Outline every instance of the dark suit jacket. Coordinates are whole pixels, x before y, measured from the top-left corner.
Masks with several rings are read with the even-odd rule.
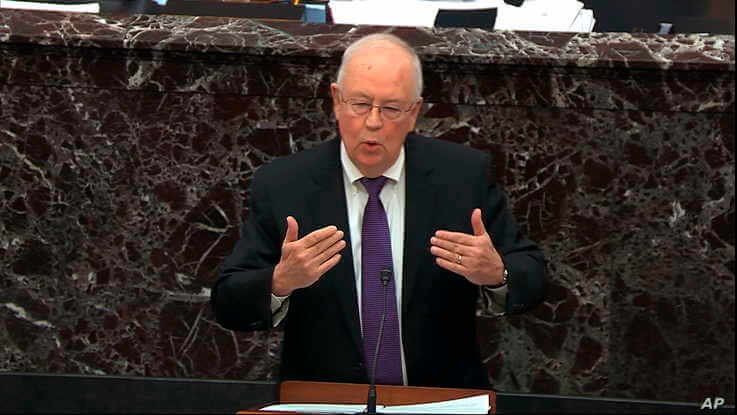
[[[488,387],[488,375],[481,362],[476,336],[475,314],[479,288],[460,276],[449,272],[436,265],[429,250],[431,234],[440,229],[472,233],[470,218],[473,208],[481,207],[485,224],[510,273],[507,312],[520,312],[541,301],[544,287],[544,257],[533,242],[523,238],[513,220],[504,195],[493,182],[488,155],[461,145],[409,134],[405,144],[406,206],[402,301],[402,332],[408,381],[410,385],[461,387]],[[279,258],[288,215],[294,216],[299,224],[299,238],[323,226],[334,225],[345,232],[346,247],[340,262],[313,285],[293,292],[284,324],[281,380],[291,379],[367,383],[367,372],[363,357],[355,280],[340,156],[340,141],[336,139],[310,150],[276,160],[258,170],[252,181],[247,219],[241,230],[241,238],[222,266],[220,276],[212,291],[212,303],[218,322],[226,328],[245,331],[271,328],[270,301],[272,271]]]

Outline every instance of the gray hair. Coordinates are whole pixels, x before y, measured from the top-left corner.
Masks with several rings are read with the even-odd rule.
[[[342,87],[342,81],[344,77],[344,68],[353,55],[362,48],[368,45],[380,42],[386,42],[399,47],[409,54],[414,71],[415,85],[415,98],[420,98],[423,90],[423,80],[421,62],[415,50],[400,38],[392,34],[386,33],[375,33],[361,38],[350,44],[346,49],[343,54],[340,66],[337,75],[337,84]]]

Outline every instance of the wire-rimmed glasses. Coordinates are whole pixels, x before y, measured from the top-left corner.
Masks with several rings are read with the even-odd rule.
[[[403,107],[400,103],[392,103],[380,105],[376,105],[366,98],[354,98],[344,99],[343,94],[339,92],[341,101],[345,104],[347,104],[353,114],[357,116],[362,116],[368,114],[373,108],[377,108],[382,117],[388,120],[396,121],[403,117],[406,113],[410,112],[419,101],[419,99]]]

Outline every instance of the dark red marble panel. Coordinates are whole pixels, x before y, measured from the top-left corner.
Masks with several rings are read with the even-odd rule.
[[[5,78],[16,84],[87,88],[96,88],[188,93],[192,92],[279,97],[329,97],[329,84],[334,81],[339,59],[287,56],[280,58],[216,53],[208,54],[131,50],[106,50],[102,56],[94,49],[72,49],[8,45],[0,49],[0,79]],[[499,65],[463,63],[450,64],[429,60],[424,62],[425,102],[478,105],[537,106],[586,109],[719,112],[734,111],[733,72],[716,71],[659,71],[636,69],[625,71],[602,68],[560,68],[543,66]]]
[[[207,301],[218,263],[237,239],[237,226],[244,214],[242,201],[253,166],[290,151],[288,146],[276,146],[257,138],[268,134],[265,129],[251,128],[256,139],[248,141],[247,117],[223,126],[223,131],[210,130],[203,117],[212,117],[213,97],[116,92],[107,90],[72,90],[56,88],[3,88],[3,97],[19,98],[2,102],[9,115],[36,102],[35,110],[20,117],[4,116],[0,154],[2,162],[3,287],[1,303],[4,370],[161,376],[226,377],[267,376],[274,367],[265,357],[265,335],[237,336],[214,323]],[[146,111],[153,102],[177,109],[164,112]],[[268,108],[269,102],[255,102],[253,108]]]

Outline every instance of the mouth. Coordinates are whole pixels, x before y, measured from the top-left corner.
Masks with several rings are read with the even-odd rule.
[[[363,140],[362,143],[363,144],[368,147],[371,148],[375,148],[381,146],[381,144],[376,140]]]

